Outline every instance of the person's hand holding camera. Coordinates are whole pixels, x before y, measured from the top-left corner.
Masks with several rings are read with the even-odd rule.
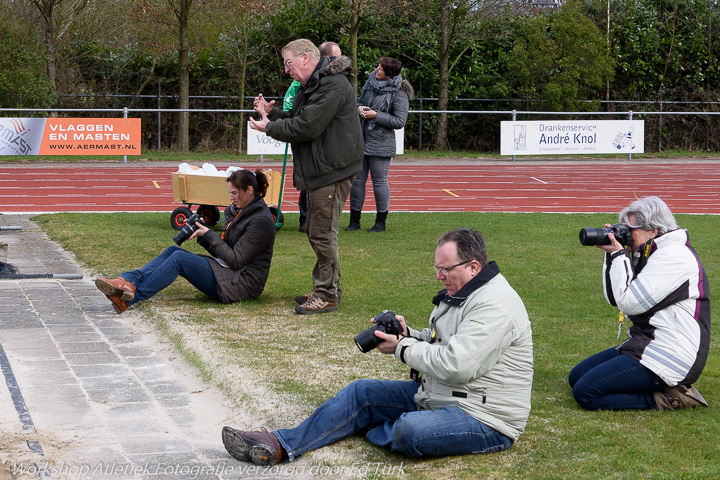
[[[608,233],[608,239],[610,240],[610,244],[604,245],[597,245],[597,247],[601,249],[610,254],[623,249],[624,247],[620,244],[612,233]],[[605,228],[609,228],[613,226],[609,224],[605,224]]]
[[[394,354],[396,347],[400,340],[408,335],[408,332],[404,317],[400,315],[396,315],[396,317],[402,327],[403,331],[399,336],[386,333],[380,330],[375,330],[374,335],[382,341],[377,346],[377,350],[384,354]]]
[[[203,236],[209,229],[209,228],[202,223],[198,222],[195,222],[196,229],[193,233],[188,239],[191,239]]]

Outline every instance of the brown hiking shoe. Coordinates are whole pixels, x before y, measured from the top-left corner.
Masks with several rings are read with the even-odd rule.
[[[328,302],[313,294],[307,301],[295,308],[296,313],[306,315],[332,312],[338,310],[338,304],[334,302]]]
[[[674,410],[682,408],[703,406],[708,408],[708,404],[699,392],[692,386],[679,385],[671,387],[666,387],[661,391],[653,393],[658,410]]]
[[[124,301],[129,301],[134,299],[135,287],[130,283],[121,277],[112,280],[102,277],[98,277],[95,281],[95,285],[102,293],[109,297],[118,297]]]
[[[247,462],[251,462],[257,465],[268,466],[277,465],[283,458],[284,450],[275,435],[266,431],[243,431],[224,426],[222,432],[222,440],[227,452],[239,461]]]
[[[302,304],[307,302],[311,297],[315,295],[313,291],[303,295],[299,295],[295,297],[295,301],[299,304]],[[337,304],[339,305],[340,303],[342,292],[338,290],[337,299]]]
[[[303,295],[296,295],[295,300],[298,304],[302,304],[307,302],[314,294],[312,291],[308,293]]]

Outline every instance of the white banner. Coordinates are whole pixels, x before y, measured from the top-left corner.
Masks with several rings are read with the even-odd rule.
[[[501,155],[584,154],[605,154],[614,153],[621,154],[644,153],[644,121],[630,120],[553,121],[501,121]]]
[[[248,121],[247,128],[247,154],[252,155],[284,155],[285,151],[285,142],[281,142],[270,137],[264,133],[250,128],[250,124]],[[404,128],[395,130],[396,146],[396,155],[400,155],[404,153]],[[288,155],[292,156],[291,148],[288,148]]]
[[[268,136],[263,132],[250,128],[250,121],[247,124],[247,154],[252,155],[284,155],[286,150],[285,148],[286,143],[274,139]],[[291,155],[291,150],[288,145],[287,151],[289,156]]]
[[[404,128],[400,128],[400,129],[395,130],[396,146],[396,155],[402,155],[404,152]]]

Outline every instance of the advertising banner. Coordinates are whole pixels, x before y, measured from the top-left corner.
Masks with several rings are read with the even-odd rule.
[[[9,118],[0,118],[0,155],[141,155],[141,120],[137,118],[22,118],[13,117]]]
[[[250,128],[250,122],[247,122],[247,133],[246,137],[247,141],[247,154],[252,155],[284,155],[286,143],[274,139],[268,136],[263,132]],[[288,145],[288,156],[291,156],[291,150]]]
[[[247,124],[247,154],[252,155],[284,155],[285,151],[285,142],[281,142],[268,136],[263,132],[255,130],[250,127],[250,121]],[[404,128],[395,130],[396,144],[396,155],[400,155],[404,153]],[[288,147],[288,155],[291,156],[292,152]]]
[[[586,154],[621,154],[644,153],[644,121],[630,120],[618,120],[556,121],[549,120],[545,121],[501,121],[501,155]]]

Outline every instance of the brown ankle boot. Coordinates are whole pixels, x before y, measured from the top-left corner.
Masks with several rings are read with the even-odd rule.
[[[245,462],[251,462],[257,465],[266,466],[270,466],[275,465],[283,460],[285,452],[275,435],[266,431],[242,431],[226,426],[222,429],[222,441],[228,453],[238,460]]]
[[[654,393],[654,397],[658,410],[676,410],[682,408],[703,406],[708,408],[708,404],[699,392],[693,386],[678,385],[671,387],[666,387],[661,391]]]
[[[103,277],[99,277],[95,280],[95,284],[98,289],[108,297],[117,297],[124,301],[134,300],[135,288],[132,284],[121,277],[111,280]]]

